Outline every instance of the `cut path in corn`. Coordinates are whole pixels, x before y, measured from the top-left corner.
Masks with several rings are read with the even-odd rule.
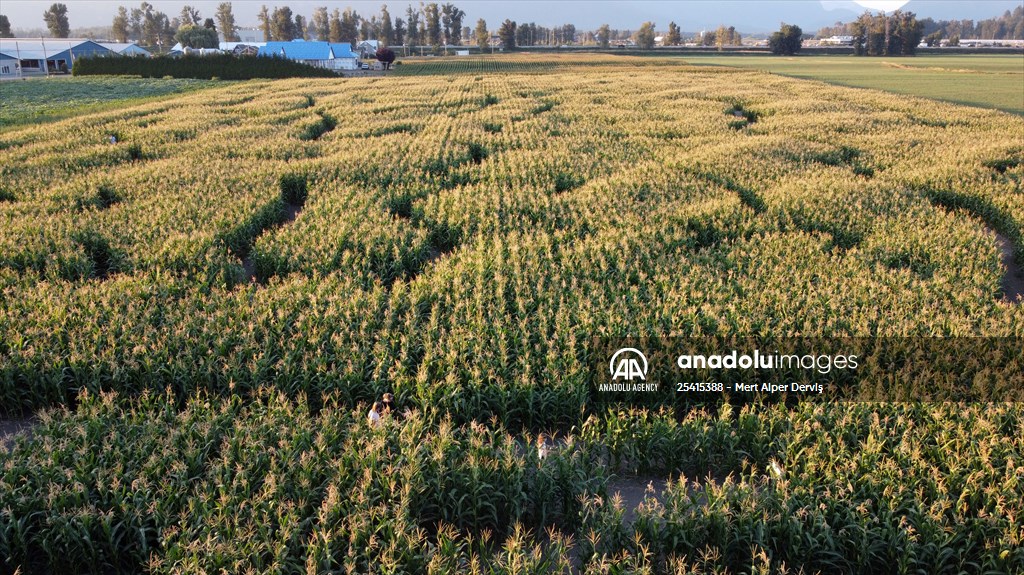
[[[1010,302],[1019,304],[1024,302],[1024,270],[1015,259],[1014,254],[1013,246],[1009,239],[998,232],[994,232],[996,237],[997,244],[1001,251],[1002,261],[1006,269],[1001,285],[1004,299]]]
[[[608,482],[607,492],[610,498],[620,498],[624,513],[623,520],[626,525],[631,525],[638,515],[638,511],[643,504],[664,506],[665,498],[665,492],[668,488],[668,481],[665,477],[647,476],[618,476]],[[686,478],[686,490],[690,497],[701,506],[705,506],[708,501],[705,490],[713,486],[719,486],[725,481],[725,477],[713,477],[709,474],[702,479],[696,478]],[[680,480],[676,477],[673,481]]]
[[[17,436],[21,434],[30,434],[32,429],[37,423],[33,417],[0,419],[0,446],[5,452],[13,448]]]
[[[299,213],[303,210],[303,205],[287,201],[286,200],[283,218],[278,222],[276,227],[285,226],[295,221]],[[251,251],[242,260],[242,264],[247,281],[252,282],[258,281],[254,260]],[[256,243],[254,238],[253,243]]]
[[[665,501],[663,494],[667,486],[667,481],[663,478],[641,477],[617,477],[608,483],[608,494],[612,499],[620,497],[624,512],[623,518],[625,524],[632,524],[636,517],[638,508],[648,500],[654,500],[661,504]]]

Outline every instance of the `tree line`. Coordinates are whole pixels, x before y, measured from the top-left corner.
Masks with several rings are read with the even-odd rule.
[[[646,22],[637,31],[612,29],[606,24],[595,31],[580,31],[571,23],[549,27],[532,22],[519,24],[507,19],[493,32],[482,18],[473,30],[464,25],[466,13],[454,4],[430,2],[416,7],[408,5],[402,17],[393,17],[385,3],[377,13],[365,17],[351,8],[329,10],[327,6],[317,7],[308,19],[287,6],[261,6],[256,18],[264,41],[287,41],[298,39],[356,43],[363,40],[378,40],[383,46],[430,46],[436,50],[445,45],[458,46],[471,41],[486,50],[495,36],[503,49],[534,45],[595,44],[606,49],[614,42],[633,40],[642,48],[653,47],[656,35],[653,22]],[[118,42],[136,42],[145,46],[170,46],[177,42],[192,48],[212,48],[218,45],[219,35],[229,42],[241,41],[231,1],[220,3],[213,17],[203,18],[198,9],[186,4],[178,16],[171,17],[144,0],[138,7],[119,6],[111,24],[111,38]],[[43,15],[52,37],[68,37],[70,30],[67,5],[55,2]],[[705,45],[739,45],[742,38],[734,27],[721,26],[718,30],[706,32],[690,40]],[[678,24],[671,22],[661,44],[678,46],[684,42]],[[10,23],[7,17],[0,15],[0,37],[11,36]]]
[[[1019,6],[1012,11],[1006,11],[1002,16],[978,21],[968,19],[958,20],[935,20],[931,18],[924,18],[919,20],[924,41],[931,46],[939,45],[942,40],[946,40],[955,45],[960,38],[973,38],[993,40],[1005,40],[1009,39],[1024,40],[1024,6]],[[819,30],[817,36],[821,38],[832,36],[854,36],[861,26],[865,26],[869,23],[862,16],[858,20],[846,23],[838,22],[832,26],[824,27]]]
[[[444,45],[458,46],[475,42],[483,51],[495,44],[508,51],[520,46],[586,44],[609,48],[611,44],[632,41],[642,49],[650,49],[656,44],[675,46],[689,43],[720,48],[742,44],[742,37],[735,27],[724,26],[684,39],[678,25],[672,21],[659,39],[653,22],[645,22],[637,31],[612,29],[606,24],[593,31],[580,31],[571,23],[549,27],[532,22],[520,23],[507,19],[493,32],[481,18],[473,30],[464,25],[466,13],[454,4],[430,2],[416,7],[408,5],[402,16],[393,17],[384,3],[378,13],[365,16],[350,8],[329,10],[327,6],[317,7],[309,18],[295,13],[287,6],[261,7],[257,15],[263,41],[318,40],[356,44],[363,40],[377,40],[384,46],[430,46],[436,51]],[[855,21],[821,29],[817,36],[844,35],[853,37],[856,53],[866,55],[911,55],[923,38],[930,45],[936,45],[945,38],[955,45],[960,37],[978,37],[988,39],[1024,39],[1024,6],[994,18],[980,21],[919,19],[911,12],[884,14],[866,12]],[[111,38],[119,42],[136,42],[148,46],[170,46],[176,42],[195,48],[217,47],[220,34],[228,42],[240,40],[231,2],[220,3],[213,17],[203,18],[195,7],[185,5],[178,16],[170,17],[144,0],[137,8],[119,7],[111,25]],[[55,2],[44,13],[44,20],[53,37],[67,37],[70,30],[67,5]],[[778,31],[787,38],[769,37],[769,45],[775,53],[793,53],[798,50],[790,28]],[[9,18],[0,14],[0,37],[12,37]]]
[[[851,27],[854,51],[858,55],[879,56],[914,55],[923,37],[923,27],[912,12],[897,11],[890,14],[876,14],[864,13]]]
[[[308,21],[300,15],[293,15],[289,7],[274,7],[272,11],[263,5],[258,15],[259,25],[265,41],[287,41],[298,39],[356,43],[362,40],[376,40],[385,46],[406,45],[430,45],[436,47],[444,45],[461,46],[469,31],[463,27],[465,12],[451,3],[438,4],[433,2],[424,5],[419,9],[408,5],[404,17],[392,17],[385,3],[379,13],[368,16],[362,16],[352,8],[328,10],[326,6],[316,8]]]

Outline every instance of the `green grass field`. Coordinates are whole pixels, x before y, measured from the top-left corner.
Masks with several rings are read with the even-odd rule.
[[[715,55],[715,56],[686,56],[687,62],[697,65],[719,65],[767,71],[772,73],[854,87],[878,89],[974,106],[998,109],[1017,114],[1024,114],[1024,55],[981,55],[921,56],[913,58],[870,58],[850,56],[811,56],[789,57]]]
[[[0,128],[13,125],[20,125],[61,119],[74,114],[96,111],[144,99],[189,91],[218,84],[207,80],[175,79],[155,79],[104,77],[74,78],[62,76],[47,78],[32,78],[22,81],[9,81],[0,83]]]

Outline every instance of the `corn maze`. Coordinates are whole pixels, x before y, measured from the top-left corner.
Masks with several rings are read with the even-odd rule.
[[[593,337],[666,336],[1024,338],[1024,307],[1007,286],[1008,262],[1024,262],[1024,117],[735,69],[689,66],[678,60],[591,55],[406,63],[388,77],[247,81],[0,134],[0,412],[9,417],[38,413],[39,424],[0,454],[0,572],[51,573],[1024,573],[1024,410],[1015,402],[697,403],[684,410],[635,407],[596,409],[587,401]],[[670,478],[663,492],[651,492],[632,517],[608,486],[615,477]],[[371,402],[390,390],[407,415],[372,427],[364,417]],[[542,460],[531,446],[540,432],[557,436],[557,448]]]

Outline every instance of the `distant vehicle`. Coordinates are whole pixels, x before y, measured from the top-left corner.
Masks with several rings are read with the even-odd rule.
[[[369,64],[364,62],[360,66],[362,70],[368,70],[370,69],[370,65]]]

